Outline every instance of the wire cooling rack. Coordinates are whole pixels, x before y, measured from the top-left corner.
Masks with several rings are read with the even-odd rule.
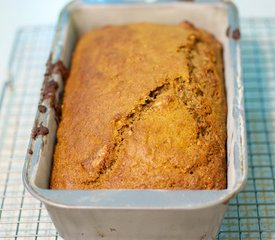
[[[275,128],[275,19],[243,19],[242,24],[242,54],[243,74],[245,86],[249,164],[249,178],[245,189],[240,193],[230,203],[217,239],[275,239]],[[0,96],[0,239],[60,239],[43,205],[32,197],[24,189],[21,178],[21,173],[38,100],[44,68],[52,42],[53,28],[49,27],[23,28],[17,33],[10,64],[10,80],[5,84]]]

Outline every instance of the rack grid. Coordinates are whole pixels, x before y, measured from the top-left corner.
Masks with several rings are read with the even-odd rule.
[[[249,177],[246,186],[230,203],[217,239],[275,239],[275,127],[275,19],[241,19],[242,38],[241,42],[242,50],[242,58],[243,76],[245,88],[245,101],[248,144],[249,170]],[[0,92],[0,239],[62,239],[56,231],[43,205],[35,199],[24,189],[21,174],[31,129],[36,111],[43,74],[45,70],[45,65],[53,39],[54,28],[47,26],[21,28],[17,33],[10,62],[9,80],[5,83],[3,88]]]

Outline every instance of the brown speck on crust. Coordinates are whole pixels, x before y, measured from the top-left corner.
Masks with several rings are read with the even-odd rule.
[[[195,26],[190,22],[186,20],[184,21],[183,21],[179,24],[182,26],[188,27],[191,28],[195,28]]]
[[[32,135],[31,135],[34,140],[35,140],[38,135],[40,135],[44,136],[48,134],[49,133],[49,129],[46,127],[42,125],[42,124],[41,122],[39,127],[34,127],[32,131]]]
[[[28,152],[31,156],[33,154],[33,150],[32,149],[28,149]]]
[[[239,28],[238,28],[234,30],[232,34],[232,38],[235,40],[239,40],[241,38],[241,34]]]
[[[42,105],[40,105],[39,104],[38,109],[40,113],[45,113],[47,110],[46,106]]]

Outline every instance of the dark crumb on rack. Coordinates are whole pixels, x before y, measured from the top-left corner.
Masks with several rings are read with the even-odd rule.
[[[68,77],[69,72],[67,68],[66,68],[61,60],[57,61],[57,62],[53,64],[51,63],[47,63],[47,69],[45,75],[45,77],[47,77],[54,73],[56,74],[60,74],[62,77],[63,81],[67,81],[66,80]]]
[[[226,30],[226,36],[230,38],[231,37],[233,38],[231,39],[238,40],[242,37],[241,36],[240,30],[241,29],[237,28],[231,33],[231,28],[229,25],[228,28]]]
[[[58,88],[58,83],[53,80],[49,81],[45,81],[42,89],[42,98],[45,99],[52,98],[52,96],[55,96],[56,91]]]
[[[63,81],[65,81],[68,77],[69,73],[68,69],[64,66],[63,62],[59,60],[58,62],[54,64],[53,69],[53,73],[60,73],[62,77]]]
[[[241,34],[239,28],[238,28],[234,30],[232,36],[233,39],[235,40],[239,40],[241,38]]]
[[[68,77],[69,73],[68,69],[64,66],[63,62],[60,60],[53,64],[50,61],[51,57],[46,65],[47,66],[46,73],[43,75],[45,76],[43,86],[41,90],[41,101],[42,101],[48,98],[50,106],[51,107],[55,110],[55,115],[56,115],[55,119],[57,123],[59,123],[60,115],[60,109],[56,94],[57,91],[59,86],[57,82],[52,78],[52,74],[60,74],[62,78],[63,81],[65,82]],[[38,109],[41,113],[46,113],[47,109],[44,105],[40,105],[39,104]]]
[[[45,113],[47,111],[47,107],[43,105],[38,105],[38,109],[40,113]]]
[[[229,37],[230,37],[230,26],[228,26],[226,30],[226,36]]]
[[[58,88],[58,83],[53,80],[49,81],[44,81],[43,87],[42,89],[41,96],[42,100],[49,99],[50,104],[51,108],[52,106],[56,111],[58,107],[57,107],[58,105],[56,97],[56,92]]]
[[[33,150],[32,149],[28,149],[28,152],[31,156],[33,154]]]
[[[35,140],[38,135],[40,135],[44,136],[48,134],[49,133],[49,129],[46,127],[42,125],[42,124],[41,122],[39,127],[34,127],[32,131],[32,135],[31,135],[34,140]]]

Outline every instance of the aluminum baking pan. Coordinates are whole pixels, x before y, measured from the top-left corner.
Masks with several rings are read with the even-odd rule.
[[[224,56],[226,89],[228,110],[227,125],[227,162],[228,166],[227,175],[228,187],[224,190],[52,190],[48,189],[57,126],[54,111],[49,100],[41,100],[39,104],[47,107],[46,113],[37,112],[34,127],[38,127],[41,124],[49,129],[49,134],[36,136],[35,140],[31,138],[23,172],[23,179],[25,186],[32,195],[44,203],[60,235],[67,239],[194,239],[214,239],[219,229],[228,202],[243,186],[247,177],[247,155],[243,87],[241,72],[240,51],[238,26],[239,27],[237,10],[231,2],[215,1],[172,2],[144,3],[95,4],[90,1],[72,1],[61,12],[49,61],[55,64],[59,59],[68,67],[75,44],[79,36],[91,29],[110,24],[118,24],[134,22],[178,23],[183,20],[187,20],[215,35],[218,40],[223,44]],[[57,71],[51,73],[51,77],[60,85],[55,97],[59,99],[62,94],[62,75]]]

